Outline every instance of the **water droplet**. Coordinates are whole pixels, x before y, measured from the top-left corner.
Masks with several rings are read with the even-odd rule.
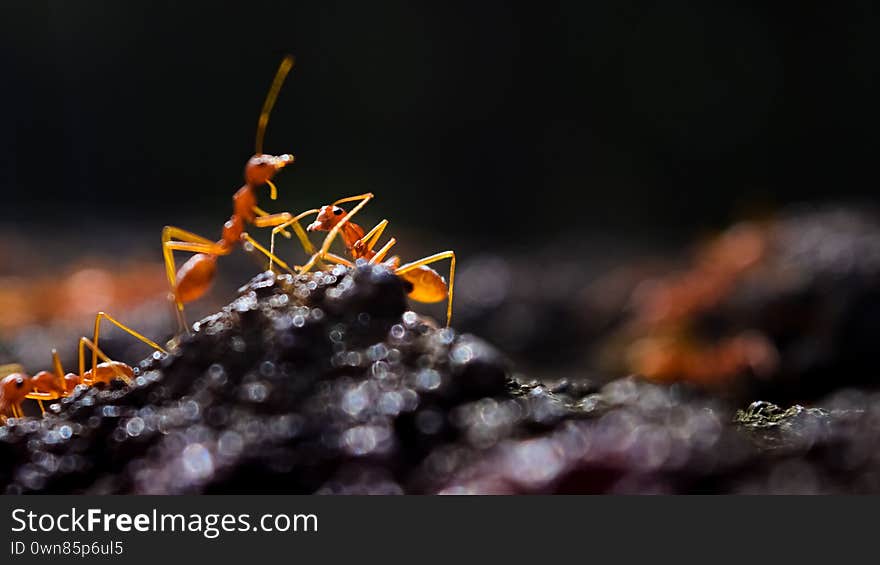
[[[244,445],[241,435],[233,431],[226,431],[219,438],[217,446],[218,452],[223,456],[232,458],[238,456],[243,449]]]
[[[220,385],[225,384],[227,379],[225,370],[223,366],[215,363],[210,366],[208,370],[208,375],[211,381],[215,384]]]
[[[260,366],[260,374],[266,377],[270,377],[274,376],[276,372],[275,364],[269,361],[264,361]]]
[[[361,385],[348,390],[344,395],[341,404],[343,410],[350,415],[356,417],[367,407],[370,399],[369,394],[365,386]]]
[[[416,313],[411,311],[408,311],[403,314],[403,320],[405,325],[410,328],[414,327],[418,321],[418,317]]]
[[[378,361],[383,359],[387,356],[388,351],[384,344],[378,343],[368,348],[366,353],[367,357],[370,361]]]
[[[240,337],[236,336],[230,340],[230,345],[233,350],[238,353],[243,353],[246,349],[246,344],[244,340]]]
[[[423,369],[416,374],[415,381],[416,387],[422,390],[435,390],[441,385],[441,376],[435,369]]]
[[[197,419],[200,411],[199,404],[193,400],[189,400],[181,404],[181,410],[184,417],[188,419],[193,420]]]
[[[395,416],[402,410],[404,403],[402,396],[398,392],[393,391],[387,392],[381,395],[378,406],[380,411],[384,414],[391,416]]]
[[[145,424],[142,418],[134,417],[127,422],[125,429],[129,436],[136,437],[140,435],[143,431],[145,427]]]
[[[206,447],[199,443],[189,445],[183,450],[182,457],[184,470],[189,477],[193,479],[204,479],[212,475],[214,468],[213,459],[210,452]]]
[[[473,352],[470,346],[464,345],[459,344],[452,349],[451,356],[454,362],[463,364],[469,362],[473,357]]]

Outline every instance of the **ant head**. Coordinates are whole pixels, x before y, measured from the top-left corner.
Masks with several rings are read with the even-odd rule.
[[[33,381],[25,375],[20,373],[13,373],[0,380],[0,397],[7,402],[16,403],[21,402],[27,395],[33,391]]]
[[[293,163],[295,159],[293,155],[287,154],[276,156],[265,154],[256,154],[249,159],[245,168],[245,181],[249,186],[256,187],[271,181],[275,174],[286,166]]]
[[[338,224],[345,215],[345,210],[338,206],[334,205],[325,205],[320,209],[315,221],[307,227],[307,231],[329,231]]]

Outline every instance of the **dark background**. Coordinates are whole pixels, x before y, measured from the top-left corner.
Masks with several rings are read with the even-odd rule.
[[[208,229],[213,238],[230,211],[230,197],[241,183],[241,168],[253,149],[256,117],[281,56],[292,52],[298,61],[283,90],[268,130],[266,152],[297,154],[297,164],[279,176],[280,201],[273,203],[261,192],[265,208],[299,210],[367,189],[378,194],[369,219],[388,216],[399,229],[432,231],[440,248],[469,241],[526,245],[572,230],[682,234],[719,226],[739,216],[771,211],[793,201],[871,199],[877,185],[877,16],[872,2],[662,2],[478,2],[442,4],[395,1],[379,2],[219,2],[53,2],[28,9],[2,41],[8,82],[0,91],[7,126],[2,127],[3,224],[24,230],[49,224],[65,231],[98,221],[110,226],[132,225],[153,234],[165,223]]]

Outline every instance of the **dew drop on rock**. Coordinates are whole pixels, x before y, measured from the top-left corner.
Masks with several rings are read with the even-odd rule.
[[[140,435],[143,431],[145,427],[144,421],[139,417],[135,417],[126,422],[126,433],[132,437],[136,437]]]
[[[182,454],[183,467],[187,476],[193,479],[204,479],[212,475],[214,469],[213,458],[209,450],[203,445],[199,443],[196,443],[187,445]]]

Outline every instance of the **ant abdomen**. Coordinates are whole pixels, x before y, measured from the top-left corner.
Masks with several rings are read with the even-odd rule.
[[[122,362],[114,361],[109,362],[104,362],[97,365],[94,370],[90,369],[84,373],[82,380],[91,384],[101,383],[108,384],[114,379],[119,378],[120,374],[124,375],[129,379],[134,379],[134,371],[132,367]]]
[[[417,268],[398,275],[412,285],[412,290],[408,295],[412,300],[423,303],[433,303],[442,301],[447,299],[448,295],[448,287],[444,278],[438,273],[429,267],[425,266],[421,266]]]
[[[217,256],[202,253],[198,253],[189,258],[179,269],[176,276],[177,282],[174,291],[176,300],[182,303],[192,302],[203,296],[210,288],[216,273],[216,262]]]

